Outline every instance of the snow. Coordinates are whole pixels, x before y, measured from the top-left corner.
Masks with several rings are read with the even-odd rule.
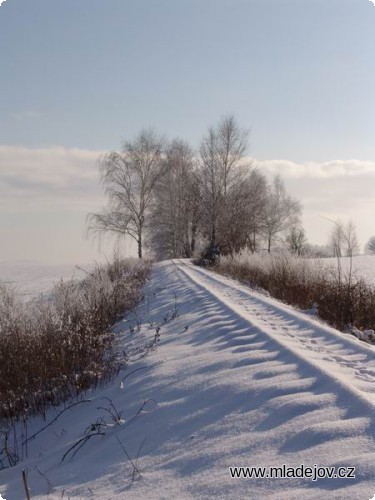
[[[76,266],[68,264],[62,265],[48,265],[35,261],[19,260],[17,261],[6,261],[0,262],[0,281],[6,282],[14,287],[18,293],[22,295],[25,300],[31,299],[49,291],[55,283],[62,279],[67,280],[74,278],[80,279],[85,273],[84,269],[88,270],[91,266]]]
[[[353,270],[355,276],[363,278],[371,285],[375,285],[375,256],[371,255],[359,255],[352,258]],[[328,265],[337,268],[337,258],[325,258],[323,259],[319,259],[324,265]],[[343,271],[348,272],[350,267],[350,259],[347,257],[341,257],[341,263]]]
[[[122,370],[116,379],[101,389],[87,393],[84,397],[90,400],[67,411],[50,426],[29,443],[28,458],[14,467],[0,472],[0,493],[8,500],[24,498],[21,470],[27,468],[31,498],[76,498],[202,498],[307,499],[330,498],[371,499],[375,492],[375,348],[326,326],[314,318],[226,278],[195,267],[187,260],[158,263],[145,289],[145,299],[138,309],[115,327],[122,347],[134,355],[137,346],[146,340],[151,342],[159,325],[160,339],[155,350]],[[283,464],[290,466],[356,466],[355,479],[232,479],[228,466],[279,466]],[[71,452],[62,463],[62,457],[90,425],[100,417],[106,419],[105,435],[92,437],[71,459]],[[109,407],[104,397],[109,397],[122,416],[117,425],[108,412],[98,407]],[[137,464],[142,476],[132,482],[133,468],[118,440],[134,462],[139,451]],[[28,436],[47,424],[40,417],[29,423]],[[130,323],[141,327],[131,334]],[[52,410],[47,417],[47,423],[55,417]]]

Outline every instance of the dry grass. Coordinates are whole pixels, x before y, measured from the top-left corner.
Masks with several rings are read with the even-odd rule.
[[[212,267],[215,271],[238,279],[249,286],[266,290],[274,297],[284,302],[305,310],[313,308],[317,309],[319,316],[333,326],[343,331],[353,326],[361,330],[370,329],[375,330],[375,289],[364,281],[339,271],[333,266],[329,268],[318,261],[295,256],[285,253],[266,255],[245,253],[227,257],[223,257]]]
[[[39,299],[27,304],[22,303],[10,288],[0,285],[0,419],[4,423],[14,422],[20,418],[27,419],[29,415],[44,414],[49,407],[75,396],[90,387],[94,387],[110,379],[118,371],[119,361],[116,356],[114,335],[111,331],[111,327],[121,315],[133,308],[140,299],[141,288],[150,270],[150,262],[122,261],[116,258],[113,263],[97,267],[82,281],[68,281],[57,283],[48,299]]]

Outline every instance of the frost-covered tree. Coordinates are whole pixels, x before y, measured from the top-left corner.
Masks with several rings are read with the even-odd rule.
[[[333,255],[337,258],[342,258],[344,251],[344,227],[342,221],[338,220],[339,221],[332,221],[334,224],[331,230],[329,238],[329,246],[331,247]]]
[[[307,241],[304,230],[300,225],[295,225],[290,227],[288,231],[285,239],[287,244],[290,251],[300,256],[304,254],[307,249]]]
[[[333,224],[330,236],[330,245],[337,260],[337,278],[338,286],[341,287],[346,282],[345,292],[347,293],[348,303],[348,310],[351,311],[352,299],[352,293],[351,289],[353,273],[353,257],[359,250],[358,240],[355,227],[352,221],[350,221],[345,225],[341,220],[333,220],[329,219]],[[341,259],[343,255],[349,257],[349,268],[347,272],[343,274]]]
[[[247,181],[247,195],[246,214],[243,219],[243,223],[246,224],[247,242],[247,246],[251,252],[259,251],[262,237],[262,231],[265,226],[267,190],[268,189],[266,177],[256,169],[254,169],[249,173]]]
[[[345,246],[344,244],[345,255],[348,257],[352,257],[357,254],[358,254],[359,250],[359,246],[356,228],[353,222],[349,221],[344,228],[344,232]]]
[[[248,132],[240,129],[232,115],[221,120],[217,127],[211,128],[201,142],[200,153],[200,186],[203,229],[205,236],[209,239],[211,246],[220,245],[221,247],[225,246],[225,232],[228,227],[229,222],[238,209],[237,199],[235,193],[239,191],[238,180],[242,173],[240,168],[244,166]]]
[[[248,132],[240,128],[232,115],[222,119],[215,127],[211,127],[202,139],[198,155],[194,154],[189,145],[178,139],[166,146],[165,141],[152,131],[143,131],[132,141],[125,142],[120,152],[111,152],[103,156],[100,161],[101,180],[108,198],[107,206],[100,212],[88,215],[88,233],[100,236],[110,234],[120,237],[129,236],[137,242],[139,257],[142,257],[144,245],[148,245],[159,258],[192,256],[198,242],[209,243],[211,248],[224,254],[237,252],[246,247],[253,252],[259,249],[262,241],[266,238],[269,252],[274,240],[298,223],[301,210],[300,203],[288,194],[280,177],[276,176],[272,185],[268,185],[265,177],[246,156]]]
[[[325,245],[309,244],[309,242],[306,246],[306,255],[307,255],[312,258],[327,258],[332,257],[332,249],[329,245]]]
[[[267,185],[265,177],[256,169],[247,165],[237,170],[236,178],[227,194],[227,208],[224,218],[225,224],[221,227],[222,246],[225,253],[239,252],[242,248],[247,247],[253,252],[258,249],[261,230],[264,223],[264,214]]]
[[[366,252],[372,255],[375,255],[375,236],[372,236],[368,241],[366,244],[365,248]]]
[[[299,223],[301,212],[301,206],[300,202],[287,193],[284,183],[279,175],[276,175],[271,186],[269,186],[265,206],[265,217],[264,232],[267,242],[267,249],[269,253],[275,238],[280,234]]]
[[[142,130],[134,140],[124,142],[121,152],[111,152],[103,156],[100,160],[100,166],[101,180],[108,198],[107,206],[102,212],[88,214],[88,230],[90,234],[99,235],[113,234],[118,237],[129,236],[137,242],[138,252],[138,257],[141,258],[143,254],[143,248],[144,232],[147,227],[156,184],[164,171],[164,163],[162,159],[162,151],[164,140],[151,130]]]
[[[332,220],[333,226],[330,233],[329,244],[335,257],[340,258],[343,256],[352,257],[359,251],[359,247],[358,240],[355,227],[352,221],[347,222],[346,224],[340,220]]]
[[[191,257],[194,253],[199,223],[200,212],[199,207],[199,187],[195,161],[192,150],[188,144],[180,140],[174,140],[167,149],[164,164],[164,173],[159,179],[155,191],[155,200],[149,232],[149,244],[158,258]]]

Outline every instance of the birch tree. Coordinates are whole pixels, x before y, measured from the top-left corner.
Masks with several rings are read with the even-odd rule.
[[[286,192],[285,186],[280,176],[276,175],[273,180],[273,184],[269,187],[265,210],[265,224],[264,228],[267,241],[267,248],[268,252],[271,252],[271,248],[275,238],[281,233],[285,232],[289,228],[299,222],[301,211],[301,205],[299,201],[295,199]]]
[[[100,169],[101,181],[108,199],[107,205],[101,212],[88,214],[88,233],[100,236],[110,234],[120,237],[129,236],[136,241],[139,259],[143,254],[144,234],[148,224],[148,219],[153,201],[155,187],[164,170],[164,164],[162,160],[162,153],[164,142],[153,130],[142,130],[133,141],[125,141],[121,152],[114,151],[104,155],[100,160]]]
[[[246,247],[250,248],[253,252],[258,248],[260,232],[264,223],[264,214],[267,184],[264,176],[256,169],[248,165],[236,169],[236,176],[231,185],[226,196],[226,211],[223,217],[223,224],[221,228],[222,246],[224,253],[235,253]]]
[[[225,228],[228,224],[228,216],[233,212],[235,200],[232,191],[239,173],[239,169],[244,163],[247,144],[248,132],[239,128],[232,115],[221,120],[216,128],[210,128],[201,143],[200,152],[201,203],[203,220],[205,224],[205,232],[210,241],[211,246],[223,245]]]
[[[190,257],[194,254],[199,222],[199,190],[196,163],[193,152],[188,144],[180,140],[174,140],[167,149],[164,164],[164,172],[157,184],[155,192],[155,203],[152,215],[152,223],[150,227],[150,234],[149,243],[158,258]]]

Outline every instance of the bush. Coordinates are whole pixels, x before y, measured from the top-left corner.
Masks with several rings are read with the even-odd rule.
[[[68,398],[76,396],[81,392],[106,381],[117,372],[119,365],[116,355],[114,335],[111,331],[111,327],[121,315],[133,308],[139,300],[141,288],[150,270],[150,262],[122,261],[116,258],[113,263],[102,266],[97,265],[93,271],[89,272],[83,281],[62,281],[55,285],[48,299],[41,298],[25,305],[19,300],[13,290],[0,284],[0,364],[1,368],[0,389],[0,419],[9,423],[28,416],[43,413],[52,405],[57,405]]]
[[[220,249],[219,245],[216,245],[208,244],[203,250],[201,253],[200,259],[198,259],[198,264],[203,266],[207,266],[212,265],[219,261],[220,259]]]
[[[343,331],[352,331],[351,327],[355,327],[361,330],[366,329],[375,329],[375,289],[369,285],[362,279],[358,279],[338,271],[334,266],[328,267],[318,260],[311,260],[286,253],[262,255],[258,254],[243,253],[232,256],[224,257],[214,264],[214,269],[218,272],[238,279],[251,287],[259,287],[267,291],[274,297],[287,303],[303,309],[317,309],[319,316],[333,326]]]

